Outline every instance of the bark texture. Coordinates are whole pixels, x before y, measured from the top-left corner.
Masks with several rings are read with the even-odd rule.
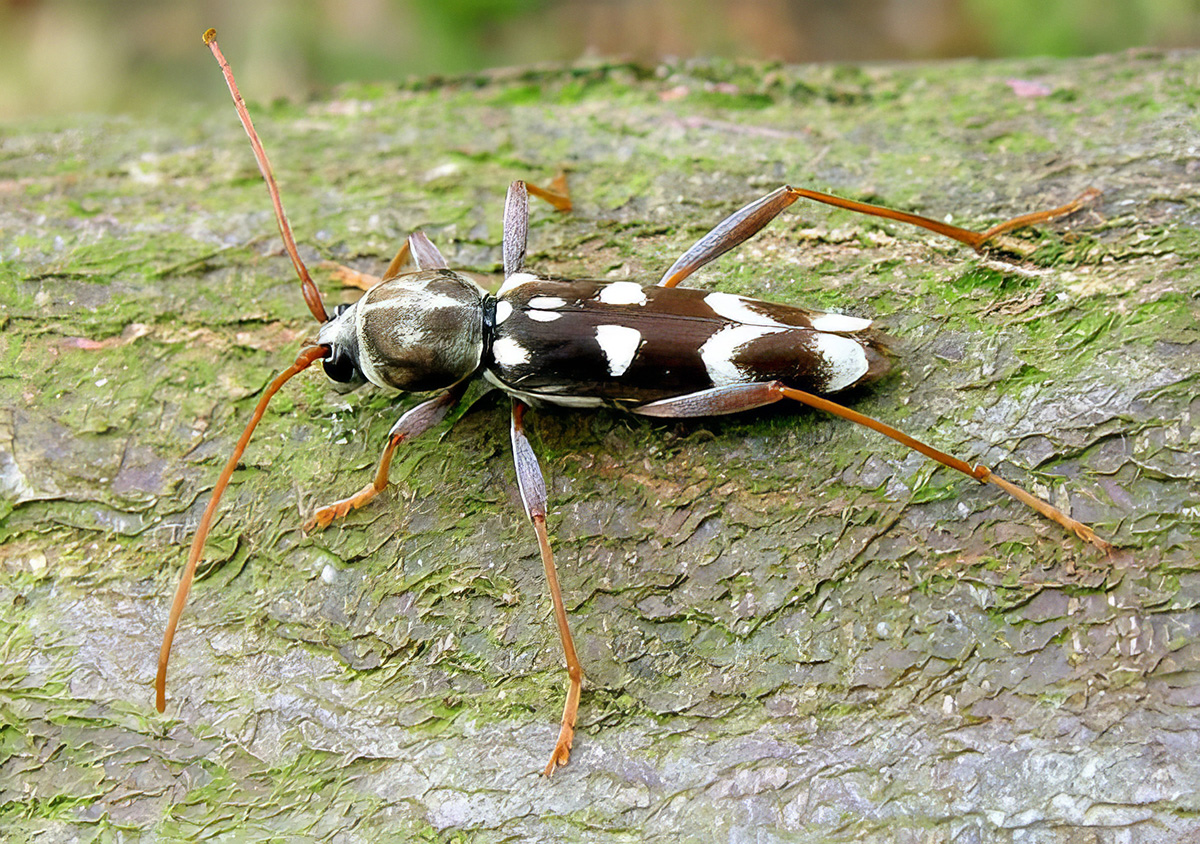
[[[303,516],[366,483],[392,421],[416,399],[329,392],[319,374],[295,379],[273,405],[227,495],[175,647],[166,717],[153,711],[151,685],[165,616],[197,517],[259,391],[315,331],[279,245],[264,190],[234,114],[181,109],[149,121],[98,117],[7,126],[0,138],[0,819],[7,841],[865,841],[1175,842],[1200,836],[1200,306],[1200,155],[1197,148],[1200,54],[1147,52],[1069,61],[1037,60],[858,68],[695,63],[650,69],[616,64],[528,70],[407,86],[353,86],[316,101],[255,109],[305,255],[378,272],[408,232],[421,227],[455,265],[495,277],[505,185],[569,167],[577,210],[565,217],[535,204],[528,266],[555,275],[654,280],[679,252],[729,211],[786,181],[979,226],[1102,188],[1091,209],[1024,237],[1032,255],[1014,266],[893,224],[803,204],[688,283],[874,317],[900,342],[900,372],[849,403],[1040,492],[1114,541],[1124,553],[1109,560],[1013,502],[848,424],[797,408],[689,424],[663,424],[605,412],[538,411],[527,417],[550,489],[552,536],[587,680],[572,763],[549,780],[539,776],[555,738],[565,679],[532,532],[520,513],[508,448],[506,404],[490,400],[397,453],[388,494],[321,535],[301,535]],[[331,304],[354,296],[322,280]]]

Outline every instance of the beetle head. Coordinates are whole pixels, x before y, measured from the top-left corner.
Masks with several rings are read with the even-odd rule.
[[[321,361],[322,367],[332,386],[338,393],[348,393],[367,382],[358,361],[359,347],[355,331],[354,305],[339,305],[335,309],[331,318],[321,326],[319,335],[318,344],[328,346],[330,353]]]

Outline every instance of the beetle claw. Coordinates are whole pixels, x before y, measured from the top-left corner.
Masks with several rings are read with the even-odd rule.
[[[319,508],[313,515],[302,524],[302,529],[306,534],[316,529],[324,529],[335,519],[345,517],[351,510],[360,508],[380,492],[373,483],[367,485],[354,495],[337,501],[330,505]]]
[[[545,776],[551,776],[557,768],[565,766],[569,761],[571,747],[573,743],[574,733],[574,725],[564,722],[561,728],[559,737],[549,762],[544,771]]]

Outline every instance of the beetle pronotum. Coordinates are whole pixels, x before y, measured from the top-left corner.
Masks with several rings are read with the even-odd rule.
[[[462,396],[469,381],[478,376],[512,397],[511,439],[519,491],[539,544],[568,672],[567,695],[558,739],[545,773],[568,762],[582,685],[582,670],[572,641],[546,528],[546,490],[538,462],[523,429],[529,404],[545,403],[568,407],[610,406],[650,417],[683,418],[729,414],[791,399],[864,425],[978,481],[991,483],[1109,554],[1113,548],[1086,526],[980,465],[971,465],[821,396],[877,380],[892,365],[884,339],[867,320],[676,286],[696,270],[751,237],[797,199],[806,198],[923,227],[981,250],[1003,232],[1073,212],[1095,194],[1092,190],[1064,207],[1014,218],[981,234],[908,213],[785,186],[734,212],[688,249],[652,287],[628,281],[546,280],[524,271],[529,192],[564,210],[571,208],[563,178],[546,190],[518,181],[511,185],[505,204],[502,254],[505,281],[494,296],[451,269],[437,248],[421,232],[411,234],[383,275],[355,304],[337,309],[331,318],[297,251],[270,166],[229,68],[210,29],[203,37],[221,66],[270,193],[283,241],[300,279],[304,298],[320,327],[317,340],[268,386],[216,484],[193,541],[165,631],[156,680],[157,709],[164,711],[166,670],[173,637],[218,503],[270,398],[294,375],[319,360],[336,388],[349,390],[368,381],[382,388],[437,394],[404,413],[391,430],[373,481],[353,495],[317,510],[303,528],[318,528],[366,503],[386,488],[391,457],[399,444],[436,426]]]

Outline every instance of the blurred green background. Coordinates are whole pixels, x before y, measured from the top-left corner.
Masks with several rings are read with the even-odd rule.
[[[224,86],[214,85],[210,58],[199,42],[203,29],[216,26],[243,79],[252,81],[251,98],[296,97],[343,80],[402,80],[410,76],[454,74],[488,67],[568,61],[588,56],[632,58],[649,64],[666,57],[731,56],[800,62],[827,61],[887,61],[968,56],[1079,55],[1143,46],[1176,47],[1200,45],[1200,0],[714,0],[317,0],[198,0],[0,0],[0,119],[77,111],[146,112],[176,100],[224,102]]]

